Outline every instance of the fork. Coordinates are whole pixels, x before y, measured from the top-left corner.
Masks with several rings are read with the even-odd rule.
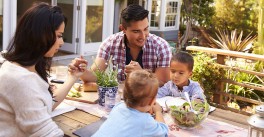
[[[198,112],[193,109],[189,96],[188,92],[184,92],[185,97],[188,102],[190,105],[190,111],[194,113],[194,114],[198,114]]]

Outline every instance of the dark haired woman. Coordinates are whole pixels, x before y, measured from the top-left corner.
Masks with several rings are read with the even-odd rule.
[[[80,64],[78,71],[69,73],[64,85],[57,89],[52,90],[48,82],[47,75],[48,77],[50,71],[51,59],[53,56],[64,43],[62,38],[65,26],[66,19],[59,7],[55,6],[51,6],[45,3],[38,3],[29,8],[22,16],[18,23],[16,31],[13,39],[10,43],[7,53],[4,54],[5,61],[1,67],[0,72],[0,132],[0,136],[14,137],[43,136],[64,136],[63,132],[51,118],[51,112],[60,104],[67,94],[70,88],[82,73],[86,67],[87,63]]]

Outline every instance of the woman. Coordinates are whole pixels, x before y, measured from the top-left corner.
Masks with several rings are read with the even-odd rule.
[[[51,59],[53,56],[64,43],[63,40],[63,35],[66,19],[59,7],[55,6],[51,6],[45,3],[39,3],[34,5],[25,12],[20,19],[13,39],[10,43],[7,53],[3,55],[6,60],[1,67],[0,72],[0,122],[0,136],[53,136],[64,136],[63,132],[51,118],[51,113],[63,100],[74,83],[86,68],[87,63],[82,63],[77,71],[69,73],[67,79],[60,88],[52,90],[51,85],[49,85],[47,77],[50,71]]]

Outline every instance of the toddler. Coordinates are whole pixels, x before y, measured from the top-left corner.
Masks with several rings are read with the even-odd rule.
[[[103,123],[99,129],[92,137],[115,137],[119,136],[126,137],[142,137],[146,136],[150,137],[162,137],[167,136],[168,132],[168,127],[165,123],[162,114],[162,110],[160,106],[156,102],[156,96],[159,85],[158,80],[155,75],[145,70],[138,70],[131,72],[128,76],[125,81],[124,93],[124,101],[116,105],[112,110],[109,115],[108,119]],[[149,112],[153,111],[155,116],[155,120]]]

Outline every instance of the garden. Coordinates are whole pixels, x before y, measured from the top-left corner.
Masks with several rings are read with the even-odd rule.
[[[204,89],[207,98],[210,104],[222,108],[249,115],[255,113],[255,106],[263,103],[264,99],[264,46],[263,13],[263,0],[256,1],[254,0],[202,0],[195,1],[183,0],[181,11],[180,35],[176,46],[176,50],[186,50],[194,55],[195,63],[192,79],[199,82]]]

